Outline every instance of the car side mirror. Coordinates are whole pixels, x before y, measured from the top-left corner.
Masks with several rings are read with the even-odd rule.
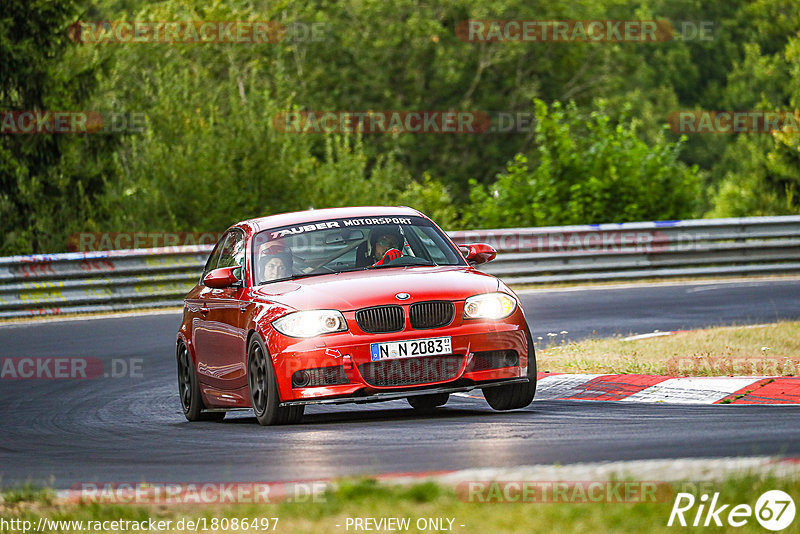
[[[232,267],[227,267],[211,270],[203,279],[203,283],[205,286],[217,289],[221,289],[231,287],[241,287],[241,267],[237,266]]]
[[[491,245],[483,243],[476,243],[474,244],[466,244],[459,247],[466,260],[473,265],[477,265],[489,262],[496,258],[497,252]]]

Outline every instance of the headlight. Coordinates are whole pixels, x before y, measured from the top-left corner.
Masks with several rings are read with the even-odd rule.
[[[347,331],[347,324],[342,314],[336,310],[313,310],[311,311],[301,311],[288,314],[276,320],[272,323],[273,327],[279,332],[287,336],[301,338],[308,338],[330,333]]]
[[[463,317],[465,319],[488,319],[495,320],[507,317],[515,311],[517,304],[516,300],[508,294],[497,292],[477,295],[467,298],[465,302]]]

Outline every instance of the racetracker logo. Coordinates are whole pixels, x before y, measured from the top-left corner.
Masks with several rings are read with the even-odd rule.
[[[29,111],[0,111],[0,134],[61,134],[70,133],[87,134],[140,133],[146,131],[147,117],[144,113],[129,113],[115,112],[103,113],[95,111],[54,111],[33,110]]]
[[[641,43],[669,41],[673,38],[674,30],[672,24],[665,20],[464,20],[456,26],[456,36],[464,42],[634,42]]]
[[[39,379],[62,380],[69,379],[130,378],[143,378],[142,366],[144,361],[140,358],[114,358],[106,361],[107,367],[102,359],[94,357],[10,357],[0,359],[0,380]]]
[[[373,361],[361,370],[365,380],[374,384],[400,385],[404,384],[441,381],[443,377],[456,377],[462,364],[462,358],[428,357],[411,357],[409,358],[392,358],[378,359]]]
[[[279,23],[271,21],[79,21],[70,26],[68,33],[69,38],[75,42],[84,44],[147,43],[275,43],[283,40],[286,35],[286,27]]]
[[[668,374],[680,376],[774,376],[797,376],[800,372],[800,358],[792,358],[773,356],[768,356],[770,348],[765,346],[761,348],[762,356],[718,356],[704,355],[691,357],[685,356],[673,356],[666,361],[666,369]]]
[[[496,250],[504,252],[531,252],[548,253],[559,252],[582,253],[642,253],[655,253],[678,247],[689,248],[693,240],[693,235],[671,237],[661,230],[633,230],[629,231],[603,230],[590,230],[570,232],[541,232],[537,231],[515,232],[489,230],[454,232],[450,235],[457,244],[480,242],[492,245]]]
[[[220,239],[222,233],[200,232],[83,232],[70,235],[67,241],[67,250],[74,252],[83,252],[121,250],[144,248],[153,248],[212,245]]]
[[[479,480],[462,482],[457,485],[456,491],[460,499],[467,502],[488,503],[605,503],[670,502],[677,493],[690,491],[695,493],[712,490],[712,484],[707,482],[678,482],[617,480],[567,481],[483,481]]]
[[[301,503],[315,503],[326,502],[325,495],[330,486],[326,481],[291,482],[237,482],[167,483],[163,482],[145,483],[93,483],[87,482],[73,485],[68,492],[69,501],[86,503],[123,504],[236,504],[242,503],[253,504],[267,504],[284,502]]]
[[[326,134],[330,133],[427,134],[475,134],[490,131],[491,119],[488,113],[479,111],[407,111],[392,110],[388,111],[320,111],[282,112],[275,115],[272,123],[277,132],[288,133]]]
[[[800,133],[800,112],[794,111],[718,111],[686,110],[669,113],[667,120],[671,130],[676,133],[687,134],[706,134],[711,133],[724,134],[747,133],[769,133],[777,131],[788,133]]]
[[[469,481],[459,483],[456,489],[457,494],[462,501],[478,503],[608,503],[669,502],[674,494],[672,485],[668,483],[649,481]]]

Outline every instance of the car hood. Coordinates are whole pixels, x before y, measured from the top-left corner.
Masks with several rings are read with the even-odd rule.
[[[407,304],[429,300],[461,300],[476,294],[497,291],[501,284],[495,277],[467,267],[447,266],[419,267],[393,268],[314,276],[297,280],[267,284],[250,289],[251,297],[265,302],[278,303],[298,310],[317,309],[336,309],[344,311],[385,304]],[[396,298],[397,293],[408,293],[411,297],[403,301]]]

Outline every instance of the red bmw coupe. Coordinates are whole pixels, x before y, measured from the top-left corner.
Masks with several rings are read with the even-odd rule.
[[[363,207],[316,210],[276,215],[241,222],[228,229],[211,253],[199,282],[185,298],[183,319],[177,338],[178,393],[187,420],[221,420],[228,410],[252,408],[260,425],[298,423],[307,404],[369,402],[406,398],[416,410],[431,410],[446,403],[450,394],[480,388],[492,409],[507,410],[525,407],[532,402],[537,384],[533,342],[518,297],[501,280],[476,270],[474,266],[494,259],[496,251],[486,243],[456,246],[436,224],[415,209],[396,207]]]

